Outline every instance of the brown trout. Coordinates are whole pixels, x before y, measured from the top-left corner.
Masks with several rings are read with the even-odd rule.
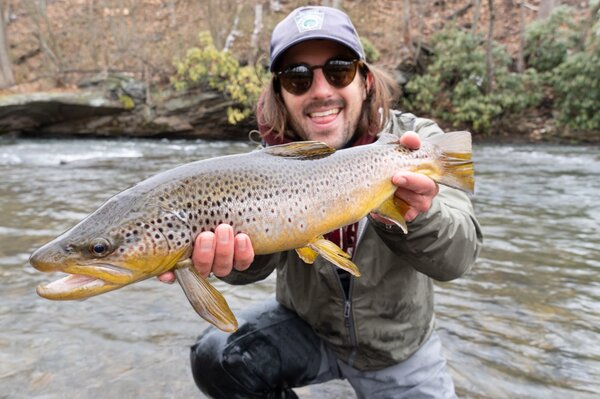
[[[391,181],[393,173],[404,170],[425,174],[437,182],[473,193],[474,175],[471,154],[471,137],[469,132],[453,132],[424,139],[420,149],[412,151],[399,144],[398,137],[384,134],[375,143],[337,151],[320,142],[297,142],[270,147],[244,154],[219,157],[186,164],[153,176],[114,196],[75,226],[33,253],[29,263],[42,272],[65,272],[68,276],[37,288],[37,293],[44,298],[56,300],[82,299],[110,291],[173,270],[188,299],[200,316],[224,331],[236,331],[237,322],[222,295],[190,265],[194,239],[201,231],[214,230],[221,222],[230,224],[236,233],[243,232],[249,235],[256,255],[295,249],[305,263],[311,263],[320,255],[335,265],[358,277],[358,268],[338,246],[323,238],[324,234],[357,221],[372,212],[392,221],[406,231],[404,216],[408,206],[394,197],[395,187]]]

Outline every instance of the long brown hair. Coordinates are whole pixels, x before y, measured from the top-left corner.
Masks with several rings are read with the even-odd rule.
[[[388,121],[390,108],[395,104],[400,94],[400,87],[390,74],[378,67],[365,63],[360,73],[364,82],[369,72],[372,77],[372,84],[362,107],[362,111],[355,138],[365,134],[374,135],[381,131]],[[292,131],[288,123],[288,114],[281,96],[279,83],[276,77],[272,76],[269,82],[263,90],[259,98],[256,114],[260,132],[262,136],[272,135],[280,139],[286,138],[291,139],[298,139],[297,134]]]

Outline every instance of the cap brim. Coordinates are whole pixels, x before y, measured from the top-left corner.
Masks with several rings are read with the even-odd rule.
[[[358,58],[362,60],[361,54],[355,50],[346,42],[340,39],[334,37],[321,34],[317,34],[316,31],[314,35],[309,34],[305,34],[295,39],[288,44],[284,47],[283,47],[272,57],[271,62],[269,69],[272,72],[274,72],[274,68],[285,52],[292,47],[296,45],[305,41],[312,40],[327,40],[336,42],[343,45],[356,55]]]

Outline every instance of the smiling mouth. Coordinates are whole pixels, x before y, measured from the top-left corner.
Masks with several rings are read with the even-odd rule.
[[[333,108],[335,109],[330,109],[325,111],[313,112],[309,113],[308,116],[312,118],[318,118],[330,116],[339,114],[342,110],[339,108]]]

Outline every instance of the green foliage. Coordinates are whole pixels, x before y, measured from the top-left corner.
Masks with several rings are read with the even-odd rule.
[[[600,130],[600,40],[597,33],[600,28],[600,23],[596,15],[595,26],[586,26],[587,21],[576,21],[573,9],[566,7],[559,7],[548,19],[535,22],[527,29],[526,34],[527,45],[525,49],[528,65],[537,69],[543,75],[547,88],[551,91],[559,125],[575,131]],[[591,33],[584,43],[582,43],[585,28],[591,28]]]
[[[380,54],[371,41],[365,37],[361,37],[360,39],[365,55],[366,61],[369,63],[374,63],[378,61],[380,57]]]
[[[133,99],[129,96],[124,94],[119,96],[119,100],[123,106],[126,110],[130,110],[134,108],[135,108],[135,103]]]
[[[241,66],[231,53],[217,50],[214,44],[209,32],[200,32],[199,37],[199,47],[188,50],[185,58],[176,62],[175,65],[177,72],[172,81],[176,89],[181,90],[197,85],[205,85],[224,94],[236,103],[237,107],[229,107],[227,111],[229,123],[236,124],[251,115],[256,104],[264,82],[268,79],[268,72],[265,68],[250,66]]]
[[[446,121],[457,127],[469,127],[482,132],[489,132],[494,121],[504,116],[517,114],[528,107],[536,105],[541,99],[541,92],[537,73],[533,69],[521,75],[509,71],[510,58],[503,47],[495,45],[493,50],[494,68],[493,92],[486,93],[486,74],[485,51],[483,42],[471,34],[451,28],[442,31],[433,38],[434,51],[435,55],[425,74],[412,79],[406,86],[407,100],[407,107],[416,112],[421,112]]]
[[[558,120],[562,125],[577,131],[588,130],[600,130],[600,37],[596,34],[591,34],[582,51],[568,56],[565,61],[556,67],[552,72],[552,83],[555,93],[555,103],[559,112]],[[592,31],[598,32],[600,28],[600,22],[597,22]]]
[[[579,39],[578,25],[575,22],[573,9],[567,6],[560,6],[547,19],[535,21],[526,28],[525,35],[525,41],[524,54],[528,67],[534,68],[539,72],[545,72],[550,71],[562,63],[566,58],[569,51],[576,47]]]

